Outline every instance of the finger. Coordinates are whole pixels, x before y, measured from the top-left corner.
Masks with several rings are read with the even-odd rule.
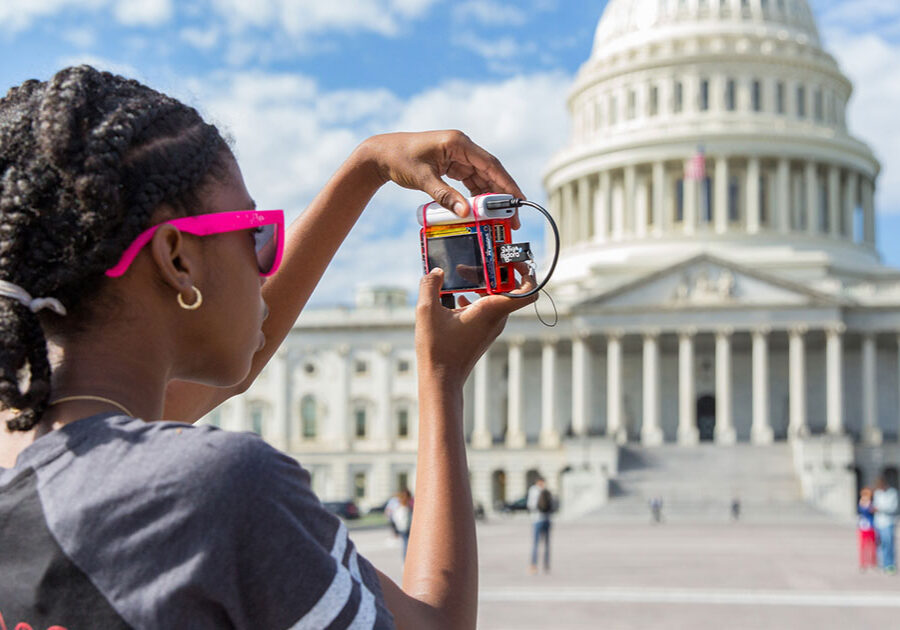
[[[471,305],[471,302],[468,297],[462,295],[457,298],[457,309],[463,309]]]
[[[472,176],[476,172],[473,166],[469,164],[465,164],[457,162],[452,162],[447,170],[446,175],[454,179],[462,181]]]
[[[442,206],[450,210],[461,217],[468,216],[470,211],[468,203],[466,199],[461,193],[450,186],[430,169],[427,169],[423,174],[421,180],[421,189],[428,194],[437,202]]]
[[[423,276],[420,282],[420,286],[418,302],[418,307],[423,309],[430,310],[440,305],[440,291],[443,281],[443,270],[438,267],[433,267],[429,273]]]
[[[475,143],[465,135],[460,133],[455,137],[455,141],[450,143],[449,147],[454,161],[471,164],[481,176],[494,185],[494,192],[505,192],[513,195],[520,199],[525,199],[524,195],[519,187],[497,158]]]

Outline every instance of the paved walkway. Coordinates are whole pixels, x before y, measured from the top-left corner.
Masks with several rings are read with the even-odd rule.
[[[856,563],[856,542],[854,526],[817,522],[807,524],[717,523],[675,523],[656,526],[645,523],[574,522],[553,524],[553,573],[531,576],[526,572],[530,545],[530,523],[526,520],[497,519],[479,527],[481,589],[479,627],[488,630],[665,629],[718,630],[767,629],[815,630],[900,627],[900,577],[859,573]],[[386,573],[399,581],[401,570],[399,545],[384,531],[364,531],[353,534],[361,552]]]

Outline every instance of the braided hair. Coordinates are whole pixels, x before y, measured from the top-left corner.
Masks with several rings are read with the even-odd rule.
[[[104,271],[113,266],[130,243],[149,226],[154,211],[165,202],[181,215],[200,213],[199,192],[210,177],[225,178],[230,150],[216,128],[204,122],[196,110],[135,81],[84,66],[65,68],[46,82],[31,80],[11,89],[0,101],[0,279],[15,283],[34,296],[53,296],[69,311],[64,326],[76,325],[90,316],[90,298],[98,293],[105,279]],[[39,421],[49,402],[51,369],[43,324],[52,328],[62,325],[59,316],[45,311],[39,317],[18,301],[0,297],[0,405],[15,412],[5,423],[10,430],[30,430]]]

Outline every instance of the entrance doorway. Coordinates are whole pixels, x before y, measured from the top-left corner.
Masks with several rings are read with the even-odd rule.
[[[697,403],[697,425],[699,433],[699,438],[701,442],[710,442],[714,440],[715,434],[716,415],[715,410],[715,397],[707,394],[698,398]]]

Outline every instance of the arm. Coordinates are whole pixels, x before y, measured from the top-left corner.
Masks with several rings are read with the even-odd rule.
[[[277,274],[267,280],[262,291],[270,312],[263,328],[267,344],[254,357],[250,373],[243,382],[229,388],[218,388],[180,381],[171,381],[167,389],[163,418],[193,422],[229,398],[246,390],[259,374],[287,335],[340,245],[376,191],[389,180],[407,188],[422,190],[446,207],[464,216],[469,211],[464,196],[441,180],[444,175],[463,181],[473,195],[491,191],[506,192],[524,198],[516,184],[496,159],[457,130],[419,133],[398,133],[375,136],[363,142],[340,168],[288,231],[283,262]]]
[[[485,297],[472,304],[461,298],[461,308],[450,310],[440,306],[439,289],[444,278],[439,268],[423,278],[417,310],[416,337],[420,415],[416,481],[416,502],[403,578],[402,589],[381,574],[381,582],[386,601],[395,616],[399,629],[467,629],[476,627],[478,581],[476,536],[463,430],[463,384],[475,363],[502,330],[509,313],[533,302],[537,298],[515,299],[499,296]]]

